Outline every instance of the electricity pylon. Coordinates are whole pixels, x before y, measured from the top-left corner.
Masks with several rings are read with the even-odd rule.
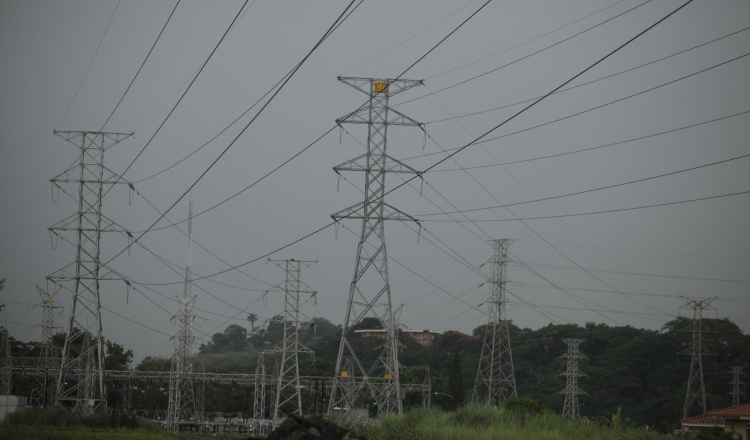
[[[732,391],[727,394],[732,394],[732,406],[736,406],[740,405],[740,397],[746,395],[740,390],[740,386],[746,385],[741,381],[740,376],[745,374],[742,366],[731,366],[730,368],[733,379],[730,383],[732,386]]]
[[[489,316],[476,376],[472,399],[475,403],[500,405],[508,398],[517,396],[516,386],[506,310],[506,274],[508,259],[508,248],[511,242],[507,239],[492,240],[494,252],[492,259],[488,262],[492,263],[492,274],[489,282],[491,286],[491,296],[488,301],[489,307]]]
[[[416,170],[386,154],[388,125],[421,126],[418,122],[389,107],[388,103],[390,97],[422,84],[422,81],[343,77],[338,80],[369,96],[368,104],[336,121],[338,125],[345,123],[366,124],[368,128],[367,153],[333,168],[338,175],[341,171],[358,171],[365,172],[364,201],[331,215],[336,222],[343,219],[357,219],[362,220],[353,277],[350,287],[330,398],[328,412],[336,411],[348,417],[362,391],[368,387],[378,407],[378,416],[403,412],[398,359],[397,327],[393,312],[387,262],[384,224],[385,220],[412,221],[419,224],[418,220],[384,202],[385,177],[388,172],[392,172],[421,175]],[[369,315],[373,315],[380,320],[387,335],[383,350],[372,367],[367,369],[361,362],[352,343],[353,327]],[[348,360],[352,360],[362,380],[357,382],[347,378],[355,372],[343,369]]]
[[[267,425],[264,423],[265,419],[266,387],[266,375],[265,356],[262,350],[259,355],[255,373],[253,415],[253,421],[255,428],[255,432],[259,434],[267,434],[266,429]]]
[[[429,367],[425,367],[425,375],[423,380],[422,401],[422,409],[431,409],[432,401],[432,386],[431,375]]]
[[[291,259],[292,260],[269,260],[285,271],[285,281],[269,290],[284,292],[285,301],[283,317],[283,337],[281,346],[269,351],[282,354],[276,379],[276,394],[273,415],[274,423],[278,423],[285,417],[285,413],[302,416],[302,406],[298,358],[299,353],[313,354],[312,350],[300,343],[298,331],[301,323],[301,316],[307,318],[300,311],[300,293],[308,293],[314,296],[317,292],[302,282],[300,276],[302,269],[311,266],[317,262]],[[304,322],[310,322],[309,318]]]
[[[690,349],[677,354],[686,355],[691,355],[690,370],[683,413],[683,419],[690,417],[692,408],[695,404],[699,405],[701,414],[707,411],[706,397],[702,361],[702,356],[710,354],[708,350],[702,346],[702,333],[709,330],[702,323],[702,314],[704,310],[713,308],[710,304],[715,298],[700,300],[686,299],[686,305],[682,306],[681,309],[689,308],[693,310],[693,318],[691,324],[683,330],[692,334],[692,344]]]
[[[105,151],[132,135],[117,133],[70,131],[53,132],[79,149],[79,161],[50,181],[59,188],[59,183],[73,183],[77,185],[77,195],[78,208],[76,213],[48,228],[53,235],[58,236],[60,231],[70,231],[76,233],[76,254],[74,262],[45,277],[54,284],[54,294],[65,288],[73,293],[55,396],[57,406],[71,406],[77,411],[90,414],[99,409],[106,409],[106,393],[104,355],[104,340],[102,329],[100,282],[104,280],[122,280],[110,270],[102,265],[100,259],[100,241],[102,232],[126,232],[102,216],[102,199],[105,186],[128,183],[103,165]],[[86,368],[86,377],[67,377],[79,364],[75,351],[80,350],[77,357],[81,359],[94,358],[93,369]],[[94,342],[84,349],[76,346],[88,334]],[[84,393],[79,391],[79,386],[94,387]],[[80,395],[89,395],[85,402],[81,400]]]
[[[560,357],[567,360],[566,372],[560,374],[567,377],[566,386],[565,390],[558,392],[565,394],[565,398],[563,412],[563,416],[573,419],[580,419],[578,396],[587,394],[578,387],[578,378],[587,376],[578,367],[580,359],[586,359],[586,357],[580,354],[579,348],[584,339],[562,339],[568,347],[568,351]]]
[[[185,272],[183,296],[177,297],[180,303],[180,310],[177,316],[179,323],[179,330],[176,338],[177,343],[170,374],[169,399],[167,417],[167,423],[173,433],[179,433],[181,424],[190,423],[196,423],[203,419],[199,401],[203,399],[202,394],[197,395],[193,380],[193,365],[192,346],[193,342],[192,329],[193,314],[192,310],[196,297],[192,295],[192,271],[191,267],[192,243],[192,200],[189,204],[187,254]]]
[[[0,333],[0,395],[12,395],[12,356],[10,346],[10,337],[7,329],[3,329]]]
[[[31,387],[30,400],[30,405],[37,407],[41,406],[46,407],[49,401],[53,399],[54,394],[53,385],[47,373],[48,369],[55,369],[60,365],[53,365],[52,363],[60,360],[56,355],[58,351],[53,344],[53,337],[57,329],[61,328],[55,321],[55,316],[59,316],[62,312],[62,306],[56,304],[55,295],[54,290],[51,294],[40,287],[36,286],[42,301],[41,305],[42,309],[42,323],[36,326],[41,327],[42,335],[42,339],[38,347],[40,351],[39,356],[41,362],[40,366],[44,369],[45,373],[42,377],[35,377]]]

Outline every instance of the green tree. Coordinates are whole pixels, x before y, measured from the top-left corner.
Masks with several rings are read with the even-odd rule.
[[[449,393],[452,398],[452,406],[454,409],[463,405],[465,398],[465,391],[464,386],[460,352],[457,348],[454,353],[449,376],[449,385],[448,387]]]
[[[110,370],[126,370],[133,358],[133,351],[129,349],[126,352],[122,345],[107,340],[105,343],[106,347],[105,364],[106,368]]]
[[[255,322],[259,319],[258,318],[257,314],[251,313],[250,313],[247,318],[247,319],[251,324],[251,334],[254,334],[255,331],[254,326]]]

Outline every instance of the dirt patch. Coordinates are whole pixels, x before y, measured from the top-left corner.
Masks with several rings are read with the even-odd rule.
[[[301,417],[290,416],[275,430],[268,436],[268,440],[367,440],[363,437],[359,437],[354,433],[335,424],[327,420],[320,416]]]

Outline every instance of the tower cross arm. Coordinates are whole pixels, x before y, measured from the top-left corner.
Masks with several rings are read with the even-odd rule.
[[[388,108],[388,112],[387,119],[381,122],[385,125],[412,126],[417,126],[422,127],[424,124],[417,121],[392,108]],[[370,124],[371,122],[370,107],[364,107],[337,119],[335,122],[339,125],[344,123],[361,124]]]
[[[372,171],[373,167],[368,164],[368,154],[364,154],[334,167],[332,168],[337,174],[341,171]],[[409,174],[420,174],[421,172],[400,161],[385,154],[385,159],[381,167],[381,171],[390,172]]]
[[[380,79],[355,77],[338,77],[337,79],[341,82],[350,86],[359,91],[368,95],[372,93],[377,93],[387,91],[388,94],[392,96],[407,90],[416,86],[423,85],[423,80],[388,79],[384,78]],[[376,83],[385,83],[385,89],[381,90],[373,90],[373,85]]]
[[[347,219],[372,219],[406,221],[412,221],[418,224],[421,224],[420,220],[397,209],[386,203],[383,203],[384,207],[383,217],[379,216],[361,214],[358,212],[364,208],[364,201],[357,204],[345,209],[331,215],[332,219],[336,220]]]

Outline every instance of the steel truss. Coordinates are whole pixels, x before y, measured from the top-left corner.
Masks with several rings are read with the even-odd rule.
[[[682,331],[692,333],[692,343],[690,349],[677,354],[691,356],[690,370],[683,413],[683,419],[687,418],[691,416],[691,409],[697,404],[699,407],[698,415],[708,411],[706,401],[706,397],[702,361],[702,356],[710,355],[708,349],[702,346],[702,333],[708,332],[708,328],[702,324],[702,316],[703,310],[715,309],[710,304],[715,298],[701,300],[686,299],[686,304],[680,309],[692,309],[693,313],[693,318],[691,324]]]
[[[388,104],[390,97],[422,84],[422,81],[343,77],[338,80],[369,96],[368,104],[336,121],[338,125],[346,123],[366,124],[368,128],[367,153],[333,168],[338,175],[341,171],[357,171],[365,173],[364,201],[331,215],[336,222],[343,219],[357,219],[362,220],[353,277],[349,291],[347,306],[336,364],[335,375],[328,408],[329,413],[337,412],[347,417],[355,406],[360,395],[365,389],[369,390],[378,408],[378,416],[403,412],[402,400],[403,396],[399,373],[397,326],[394,316],[388,272],[384,226],[385,220],[413,221],[419,224],[418,220],[384,202],[386,173],[393,172],[421,175],[418,171],[386,154],[388,125],[415,126],[422,128],[422,124],[390,108]],[[366,367],[360,361],[353,344],[353,327],[369,315],[375,315],[388,333],[382,352],[372,366]],[[351,366],[345,367],[349,361]]]
[[[302,269],[314,265],[316,261],[292,260],[269,260],[285,271],[285,281],[269,290],[284,292],[285,296],[283,318],[283,337],[281,346],[264,352],[269,353],[277,353],[281,355],[276,380],[276,392],[272,414],[274,423],[280,423],[285,417],[284,413],[302,416],[302,398],[300,386],[298,357],[299,353],[312,355],[313,351],[299,342],[298,333],[299,327],[303,322],[300,315],[306,318],[305,323],[309,323],[310,319],[300,312],[300,294],[305,292],[315,296],[317,292],[302,282],[300,276]]]
[[[472,396],[473,402],[486,405],[493,404],[498,407],[508,398],[517,396],[516,386],[506,310],[506,275],[508,259],[508,248],[511,242],[507,239],[492,240],[494,252],[493,256],[489,261],[492,265],[492,275],[488,282],[491,286],[491,295],[488,301],[489,314]]]
[[[128,232],[117,228],[114,223],[107,221],[103,222],[102,201],[105,186],[128,183],[104,166],[104,152],[132,134],[74,131],[57,131],[53,133],[79,148],[79,162],[50,180],[58,188],[60,183],[72,183],[78,186],[78,208],[76,213],[48,228],[54,236],[63,231],[76,233],[76,254],[74,262],[45,277],[54,284],[53,296],[63,288],[71,290],[73,294],[62,355],[62,362],[57,381],[55,397],[56,405],[73,407],[75,411],[87,414],[106,407],[106,391],[104,377],[104,338],[102,332],[100,281],[121,279],[102,265],[100,259],[100,241],[102,232]],[[83,367],[88,375],[81,379],[67,380],[67,370]],[[89,345],[78,346],[87,340]]]
[[[581,355],[579,348],[584,339],[562,339],[568,347],[568,352],[560,357],[567,360],[566,372],[560,374],[567,377],[565,390],[558,392],[565,394],[565,398],[563,412],[563,416],[573,419],[580,419],[578,395],[583,395],[587,394],[578,387],[578,378],[588,376],[579,370],[579,359],[586,359],[586,356]]]

